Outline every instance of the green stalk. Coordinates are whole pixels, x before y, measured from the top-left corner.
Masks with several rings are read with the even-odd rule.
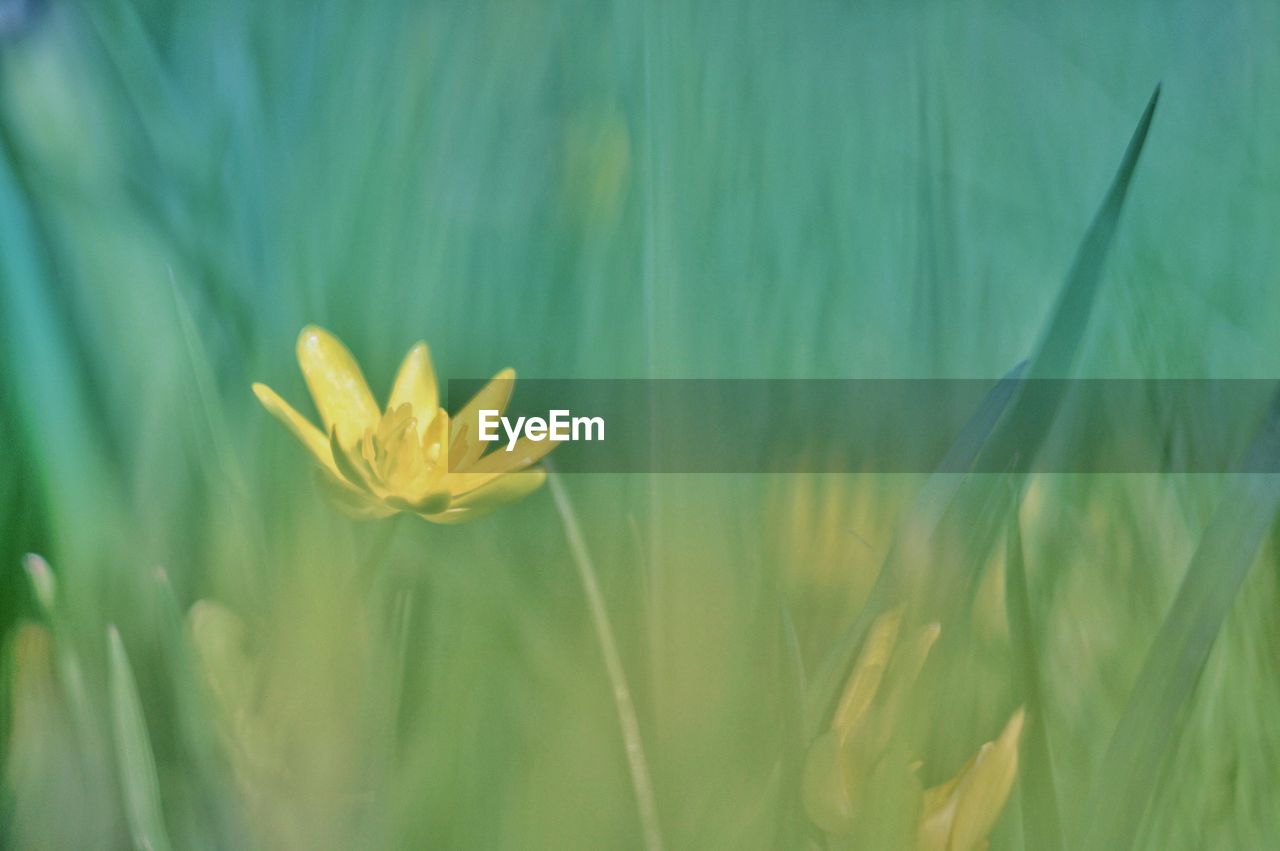
[[[1026,743],[1020,780],[1023,789],[1022,804],[1024,832],[1029,847],[1051,851],[1060,851],[1063,845],[1057,795],[1041,685],[1040,652],[1032,619],[1019,517],[1015,508],[1009,521],[1005,575],[1006,607],[1015,666],[1015,675],[1027,709]]]
[[[644,750],[636,711],[594,566],[569,499],[558,476],[554,472],[549,474],[549,486],[564,529],[586,598],[612,690],[646,847],[650,851],[661,851],[663,844],[650,772]]]

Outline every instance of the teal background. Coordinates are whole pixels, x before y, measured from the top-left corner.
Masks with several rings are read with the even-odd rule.
[[[42,552],[59,578],[57,643],[80,655],[99,748],[71,746],[57,711],[45,727],[9,726],[5,835],[108,847],[138,839],[128,808],[138,763],[114,755],[106,625],[118,624],[136,677],[169,838],[178,848],[289,844],[256,831],[239,791],[214,747],[176,621],[197,598],[217,598],[244,617],[279,690],[304,705],[283,712],[299,787],[264,797],[297,816],[296,847],[633,847],[640,835],[606,680],[555,508],[544,492],[475,526],[444,529],[402,521],[386,557],[386,584],[415,605],[399,729],[375,717],[386,695],[354,686],[386,613],[343,599],[339,579],[381,533],[337,517],[317,496],[304,455],[252,399],[250,381],[264,381],[310,413],[291,349],[299,328],[317,322],[344,338],[380,395],[414,341],[428,339],[441,377],[486,375],[510,364],[527,377],[996,377],[1033,353],[1152,90],[1163,90],[1090,313],[1070,320],[1073,377],[1275,377],[1280,371],[1276,225],[1280,222],[1280,10],[1267,3],[726,2],[128,3],[45,3],[0,21],[0,623],[45,618],[30,593],[20,554]],[[1269,543],[1234,554],[1211,546],[1203,574],[1187,570],[1198,547],[1215,536],[1214,508],[1270,504],[1210,477],[1048,478],[1018,484],[1022,520],[1055,793],[1067,847],[1079,847],[1095,801],[1110,801],[1120,848],[1264,847],[1278,841],[1280,663],[1275,555]],[[923,478],[849,478],[836,486],[762,478],[592,477],[565,482],[579,509],[639,706],[669,847],[801,846],[812,837],[786,783],[772,779],[790,701],[779,611],[790,613],[810,672],[856,615]],[[965,598],[939,616],[956,647],[936,657],[902,734],[922,756],[926,786],[951,776],[1026,698],[1010,672],[1023,641],[1010,635],[997,578],[990,630]],[[851,532],[831,554],[787,518],[798,488],[824,494]],[[1107,748],[1124,717],[1142,719],[1161,741],[1149,773],[1116,771]],[[1042,792],[1019,787],[991,839],[996,848],[1033,847]],[[1200,640],[1214,647],[1206,667],[1178,668],[1144,692],[1138,673]],[[1188,574],[1227,607],[1171,608]],[[369,776],[387,783],[368,810],[344,805]],[[1002,548],[982,538],[974,586]],[[403,757],[394,771],[370,757],[390,741]]]

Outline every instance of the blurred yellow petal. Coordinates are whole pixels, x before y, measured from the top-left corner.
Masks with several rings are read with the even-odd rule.
[[[394,410],[406,403],[410,405],[414,416],[417,420],[417,429],[419,436],[423,434],[439,407],[437,382],[427,344],[419,341],[410,351],[401,364],[393,385],[387,405],[387,410]]]
[[[874,734],[881,745],[886,744],[894,729],[893,721],[897,718],[914,685],[941,630],[940,623],[934,622],[920,629],[913,638],[902,639],[894,653],[890,671],[877,699],[877,719]]]
[[[338,476],[338,470],[333,460],[328,441],[323,433],[313,424],[299,413],[281,397],[264,384],[254,383],[251,388],[264,408],[289,429],[322,466]]]
[[[548,439],[533,441],[526,437],[521,437],[511,451],[507,451],[504,445],[482,457],[467,469],[467,473],[499,473],[514,472],[532,466],[553,450],[559,443]]]
[[[961,788],[951,833],[951,851],[971,851],[980,847],[1000,816],[1011,792],[1016,779],[1018,763],[1018,745],[1025,717],[1024,711],[1020,708],[1012,715],[998,739],[983,746]]]
[[[198,600],[187,613],[187,629],[202,674],[213,694],[230,717],[248,709],[253,698],[254,680],[253,667],[245,651],[246,628],[239,616],[220,604],[209,600]]]
[[[921,851],[976,851],[986,846],[986,838],[1004,809],[1016,778],[1018,762],[1018,745],[1025,718],[1024,710],[1020,707],[1010,718],[997,740],[984,744],[950,781],[926,791],[924,795],[918,843]]]
[[[941,624],[934,622],[922,628],[911,643],[905,646],[902,653],[895,663],[896,673],[908,687],[915,682],[919,675],[933,646],[939,637],[941,630]]]
[[[461,509],[451,509],[442,513],[425,513],[420,515],[426,520],[439,525],[455,525],[479,519],[490,513],[493,509],[485,510]]]
[[[956,792],[961,782],[974,763],[976,757],[970,759],[953,778],[935,787],[930,788],[923,793],[921,819],[918,844],[921,851],[947,851],[949,844],[957,803]]]
[[[395,512],[384,505],[376,496],[351,484],[337,473],[331,473],[326,470],[318,470],[316,479],[325,497],[346,515],[359,519],[389,516]]]
[[[476,472],[473,466],[468,472],[448,474],[447,479],[449,490],[456,498],[471,493],[487,486],[491,483],[505,477],[517,475],[523,472],[527,472],[527,464],[522,464],[512,469],[505,469],[488,472]]]
[[[446,478],[449,492],[456,498],[476,490],[502,477],[503,473],[494,473],[450,473]]]
[[[530,471],[505,475],[484,486],[459,497],[452,502],[451,508],[461,509],[482,510],[520,499],[537,489],[545,481],[546,475],[544,470]]]
[[[450,463],[452,471],[464,471],[481,457],[487,445],[478,440],[478,427],[479,411],[484,410],[504,411],[509,402],[515,377],[515,370],[508,368],[499,372],[452,418],[449,451]]]
[[[361,438],[366,430],[375,426],[380,418],[380,411],[357,363],[347,348],[334,336],[318,326],[306,326],[297,339],[297,358],[310,392],[321,417],[326,431],[338,430],[339,438],[344,447],[354,446]]]
[[[879,616],[872,625],[833,717],[832,728],[837,731],[842,739],[847,738],[857,727],[878,691],[895,644],[903,613],[900,607]]]
[[[58,689],[55,671],[55,653],[52,634],[47,627],[28,621],[20,621],[10,641],[11,662],[9,687],[17,710],[35,704],[46,710],[58,700]],[[33,729],[37,728],[41,717],[14,718],[15,727],[26,726],[25,722],[32,722]]]

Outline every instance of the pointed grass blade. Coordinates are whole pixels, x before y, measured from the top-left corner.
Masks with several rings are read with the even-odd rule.
[[[826,655],[814,676],[809,690],[808,725],[814,735],[832,710],[839,685],[848,671],[868,625],[878,612],[899,602],[895,597],[901,593],[904,542],[931,545],[942,525],[964,529],[980,523],[970,536],[962,536],[965,551],[949,556],[951,570],[938,585],[938,597],[946,598],[954,584],[976,587],[976,576],[998,536],[1004,488],[988,477],[951,475],[971,469],[980,456],[1013,459],[1026,466],[1045,438],[1062,397],[1047,399],[1037,393],[1033,404],[1021,391],[1021,364],[988,395],[936,473],[931,478],[894,540],[867,605]],[[1026,378],[1065,377],[1071,369],[1096,299],[1104,266],[1132,179],[1149,131],[1161,89],[1157,85],[1135,129],[1110,188],[1085,235],[1035,353],[1026,369]],[[994,483],[997,493],[994,499],[989,489]]]
[[[1063,847],[1058,801],[1041,687],[1040,651],[1032,623],[1024,553],[1019,519],[1015,509],[1009,523],[1005,569],[1005,598],[1015,670],[1015,677],[1027,714],[1020,777],[1024,836],[1029,847],[1049,851],[1060,851]]]
[[[1158,85],[1153,92],[1133,134],[1111,185],[1082,240],[1051,315],[1027,370],[1028,381],[1010,407],[1009,414],[996,430],[985,453],[998,459],[1015,459],[1019,471],[1027,469],[1047,436],[1068,386],[1061,382],[1048,382],[1029,393],[1030,381],[1070,378],[1097,299],[1106,263],[1133,176],[1148,135],[1160,94]]]
[[[1152,93],[1128,144],[1114,179],[1078,250],[1066,282],[1059,295],[1053,314],[1054,320],[1048,327],[1037,348],[1027,377],[1031,379],[1069,377],[1099,290],[1105,264],[1135,171],[1146,141],[1162,89],[1157,85]]]
[[[1015,393],[1018,381],[1026,365],[1024,361],[1018,364],[994,386],[965,425],[945,456],[938,470],[928,480],[896,536],[875,583],[871,596],[861,612],[823,657],[806,686],[806,729],[810,738],[823,727],[868,626],[894,592],[904,539],[911,535],[931,536],[965,480],[959,473],[971,466]]]
[[[119,777],[126,808],[127,822],[135,847],[147,851],[167,851],[171,848],[164,825],[154,758],[148,738],[146,721],[143,714],[129,660],[117,629],[113,626],[108,629],[109,655],[109,684],[112,720]]]
[[[779,630],[780,686],[783,691],[781,712],[783,732],[782,751],[778,766],[783,789],[796,789],[800,787],[806,753],[810,738],[805,726],[806,676],[799,638],[789,609],[785,603],[779,607]],[[779,803],[781,810],[777,826],[777,847],[798,847],[803,845],[808,823],[798,798],[792,794],[784,797]]]
[[[169,287],[190,373],[194,402],[201,412],[211,448],[211,460],[203,459],[224,476],[238,496],[246,491],[245,480],[232,445],[226,414],[217,391],[217,383],[211,359],[200,335],[189,303],[170,269]]]

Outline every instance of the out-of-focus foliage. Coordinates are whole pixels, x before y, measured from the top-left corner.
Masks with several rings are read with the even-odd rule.
[[[934,377],[1003,375],[1058,326],[1073,376],[1268,377],[1280,374],[1275,128],[1280,112],[1280,12],[1266,4],[1044,4],[524,0],[340,3],[0,0],[0,624],[5,629],[2,845],[184,848],[637,847],[645,836],[604,659],[555,505],[543,492],[468,526],[361,524],[334,513],[315,488],[305,453],[257,406],[250,384],[261,380],[296,402],[307,398],[290,353],[299,328],[317,322],[343,337],[384,399],[403,351],[428,338],[442,378],[487,375],[510,363],[527,377]],[[989,840],[994,849],[1121,838],[1144,848],[1267,847],[1280,842],[1280,645],[1275,544],[1265,540],[1270,492],[1227,476],[1057,476],[966,484],[949,503],[922,477],[664,477],[567,477],[636,705],[662,840],[671,848],[799,847],[877,834],[904,843]],[[916,676],[872,700],[878,761],[904,794],[853,799],[851,831],[805,806],[805,765],[839,718],[810,699],[828,670],[838,699],[886,608],[872,591],[894,548],[922,602],[904,610],[900,642],[940,629]],[[1155,83],[1162,98],[1084,314],[1054,307]],[[921,540],[910,525],[945,503],[945,535]],[[1116,733],[1148,721],[1131,773]],[[351,576],[372,562],[374,586],[353,594]]]

